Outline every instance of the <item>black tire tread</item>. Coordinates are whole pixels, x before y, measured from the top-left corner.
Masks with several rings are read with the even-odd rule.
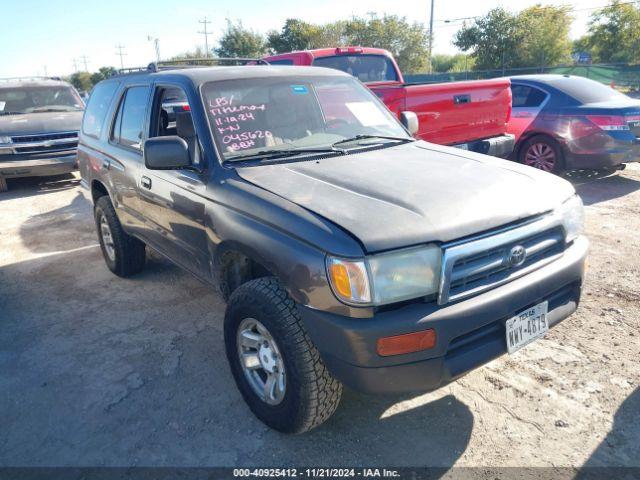
[[[311,430],[330,418],[339,405],[342,393],[342,384],[329,373],[303,324],[301,317],[293,301],[275,277],[262,277],[248,282],[237,288],[230,297],[227,312],[233,311],[235,305],[244,304],[256,304],[257,299],[265,299],[279,311],[280,338],[278,342],[285,342],[284,348],[291,347],[294,351],[294,363],[295,372],[301,381],[299,415],[285,431],[289,433],[301,433]]]
[[[112,272],[117,275],[124,278],[128,277],[140,272],[144,268],[146,257],[145,244],[137,238],[129,235],[123,230],[112,203],[108,196],[101,196],[96,202],[95,208],[96,212],[96,223],[100,240],[102,247],[102,241],[99,231],[98,210],[102,211],[107,218],[113,239],[116,252],[116,260],[115,265],[110,265],[107,259],[107,264]]]

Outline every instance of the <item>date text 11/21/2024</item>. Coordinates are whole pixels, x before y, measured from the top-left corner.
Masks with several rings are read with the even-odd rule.
[[[313,468],[251,468],[238,468],[233,470],[233,477],[236,478],[334,478],[399,478],[401,475],[399,471],[394,469],[380,468],[341,468],[315,467]]]

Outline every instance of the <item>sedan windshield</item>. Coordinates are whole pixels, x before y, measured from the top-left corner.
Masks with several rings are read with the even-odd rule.
[[[20,114],[44,112],[59,111],[74,111],[83,109],[83,102],[73,89],[66,86],[41,86],[33,87],[24,86],[22,87],[0,88],[0,114]]]
[[[272,157],[279,152],[288,157],[298,154],[328,151],[343,152],[348,149],[376,143],[392,145],[412,139],[395,118],[370,91],[352,78],[328,76],[288,76],[284,77],[267,77],[228,81],[211,82],[205,85],[203,92],[213,134],[225,160],[238,160],[261,155]]]

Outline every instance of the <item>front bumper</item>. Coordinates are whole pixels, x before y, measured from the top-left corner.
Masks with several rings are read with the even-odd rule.
[[[472,151],[492,156],[504,158],[508,157],[513,151],[515,143],[515,139],[514,135],[508,134],[498,136],[474,141],[462,144],[454,145],[454,147]]]
[[[43,157],[12,160],[4,160],[0,161],[0,176],[7,178],[12,178],[36,176],[51,176],[65,174],[77,170],[77,157],[76,153],[71,153],[66,155],[47,158],[41,158]]]
[[[521,278],[466,300],[442,306],[432,303],[410,304],[391,311],[380,312],[370,319],[354,319],[299,306],[303,321],[330,372],[350,388],[366,393],[397,393],[434,390],[501,355],[506,353],[505,321],[520,311],[544,301],[549,300],[548,320],[552,327],[575,312],[579,301],[588,247],[587,238],[579,237],[565,252],[561,258]],[[376,342],[378,338],[429,329],[436,329],[437,345],[430,350],[382,358],[376,352]]]

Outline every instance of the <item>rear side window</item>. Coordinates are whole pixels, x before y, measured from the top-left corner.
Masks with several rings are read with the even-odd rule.
[[[539,107],[544,101],[547,94],[543,91],[533,87],[522,85],[512,85],[512,106],[515,108],[520,107],[531,108]]]
[[[84,134],[98,138],[100,137],[108,110],[118,85],[116,81],[100,83],[95,87],[89,99],[83,119],[82,130]]]
[[[143,129],[150,87],[146,86],[138,86],[127,89],[121,101],[112,132],[111,139],[121,145],[137,149],[141,149],[141,145],[143,133]]]
[[[348,73],[363,82],[388,81],[398,81],[397,74],[392,62],[388,57],[381,55],[355,54],[353,55],[341,55],[315,58],[313,62],[313,66],[323,67],[336,69]]]

